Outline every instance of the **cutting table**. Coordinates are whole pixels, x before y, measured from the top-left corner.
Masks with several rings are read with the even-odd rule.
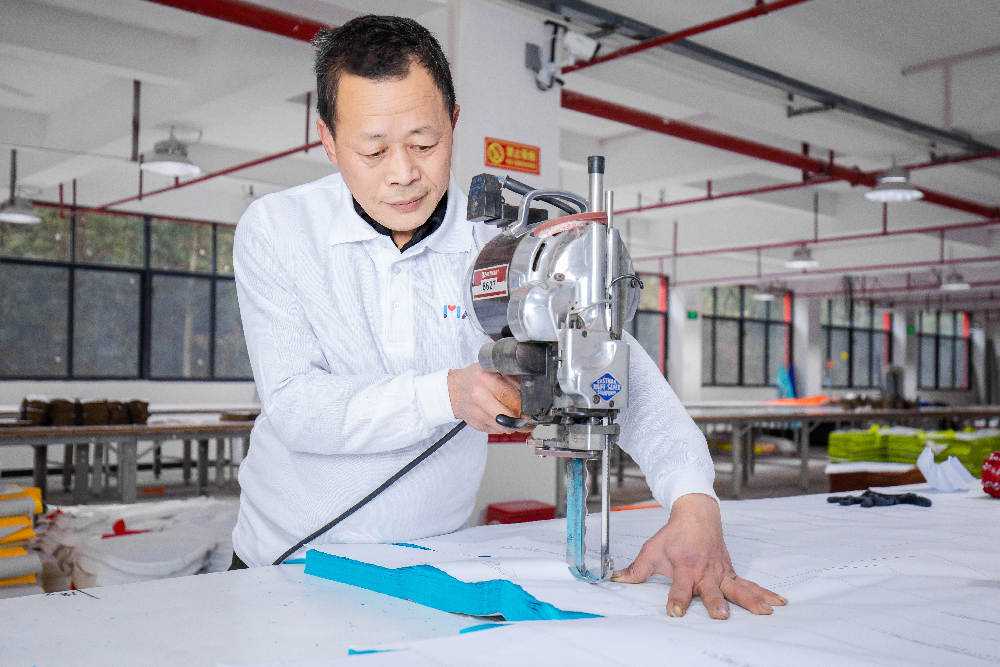
[[[827,503],[824,494],[722,503],[726,537],[738,572],[785,595],[791,603],[768,617],[756,617],[736,608],[728,622],[712,621],[696,601],[684,618],[667,618],[665,614],[558,621],[530,621],[467,631],[498,620],[451,614],[305,574],[301,563],[0,601],[0,662],[4,665],[245,665],[254,664],[343,665],[538,664],[608,665],[664,664],[672,657],[688,664],[984,665],[1000,663],[1000,502],[977,491],[943,494],[917,484],[889,491],[914,491],[933,499],[931,509],[909,505],[876,508],[844,507]],[[616,545],[633,550],[666,519],[662,509],[616,512],[611,523]],[[562,527],[556,522],[475,528],[464,533],[471,540],[515,530],[543,541],[559,539]],[[391,647],[393,652],[349,654]],[[648,585],[667,588],[663,580]]]

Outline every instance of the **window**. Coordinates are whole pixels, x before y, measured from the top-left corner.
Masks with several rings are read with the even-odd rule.
[[[971,350],[971,343],[969,335],[971,320],[969,313],[955,312],[925,311],[918,316],[917,334],[918,338],[918,389],[969,389],[969,365]]]
[[[821,304],[820,318],[824,343],[825,361],[824,386],[830,388],[868,388],[881,386],[885,368],[889,365],[892,355],[892,315],[890,311],[876,307],[869,302],[840,299],[824,299]]]
[[[771,301],[755,299],[756,290],[751,287],[711,287],[703,291],[702,356],[702,384],[706,386],[774,386],[778,381],[781,369],[790,367],[792,362],[792,295],[788,293]]]
[[[661,372],[666,375],[667,365],[668,315],[667,310],[668,288],[668,277],[656,274],[640,274],[644,286],[640,293],[638,309],[633,320],[626,325],[626,329],[632,334],[657,365]]]
[[[241,325],[232,270],[233,227],[219,224],[158,219],[140,215],[94,214],[60,215],[59,209],[38,207],[43,222],[34,225],[0,224],[0,371],[0,378],[121,379],[218,379],[247,380],[252,378]]]

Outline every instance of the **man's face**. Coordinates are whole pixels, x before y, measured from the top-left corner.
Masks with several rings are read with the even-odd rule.
[[[459,115],[456,106],[454,117],[450,117],[443,97],[426,68],[414,62],[404,79],[376,81],[348,74],[340,78],[336,101],[335,135],[318,119],[317,126],[329,159],[337,165],[348,188],[366,212],[378,222],[393,231],[393,239],[400,248],[430,216],[448,187],[454,123]]]

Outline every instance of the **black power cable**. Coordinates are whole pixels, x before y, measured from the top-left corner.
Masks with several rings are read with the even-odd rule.
[[[364,498],[340,515],[298,542],[275,560],[272,564],[278,565],[304,545],[328,531],[356,512],[380,494],[439,449],[457,434],[466,425],[466,421],[460,421],[452,429],[397,472]]]

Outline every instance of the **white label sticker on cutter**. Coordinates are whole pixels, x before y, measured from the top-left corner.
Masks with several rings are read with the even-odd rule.
[[[474,270],[472,278],[472,296],[474,300],[508,296],[507,279],[509,264],[505,264]]]

